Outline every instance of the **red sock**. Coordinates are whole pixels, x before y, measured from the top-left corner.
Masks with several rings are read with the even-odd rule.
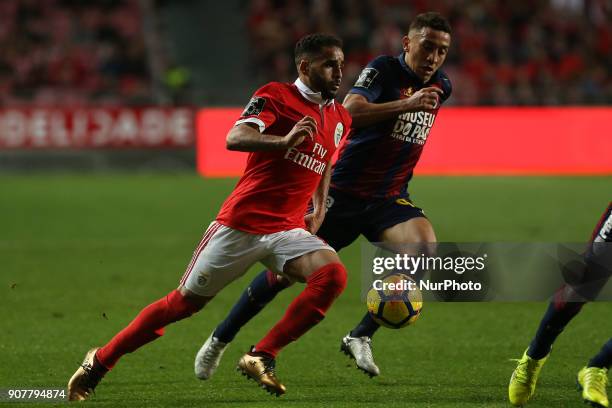
[[[346,285],[346,270],[341,263],[332,263],[320,268],[308,277],[306,286],[302,293],[293,300],[283,317],[255,347],[255,351],[265,353],[275,357],[281,349],[291,342],[296,340],[322,320],[326,312],[335,300],[342,292]]]
[[[131,323],[117,334],[104,346],[97,351],[96,357],[101,364],[108,369],[111,369],[124,354],[130,353],[163,335],[165,326],[169,324],[183,319],[190,316],[201,308],[189,302],[178,290],[174,290],[164,297],[149,305],[142,310]]]

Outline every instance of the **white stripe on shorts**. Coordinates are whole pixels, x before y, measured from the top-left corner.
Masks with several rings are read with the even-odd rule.
[[[196,261],[199,255],[204,249],[217,230],[222,226],[214,220],[204,234],[202,239],[194,252],[191,260],[185,272],[180,281],[180,284],[183,285],[186,280],[191,272]]]

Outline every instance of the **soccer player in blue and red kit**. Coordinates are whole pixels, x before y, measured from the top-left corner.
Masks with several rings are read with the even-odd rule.
[[[516,406],[523,406],[533,397],[540,372],[551,352],[553,344],[569,322],[575,317],[589,300],[594,300],[612,275],[612,202],[610,202],[593,232],[589,246],[584,255],[584,262],[579,271],[572,272],[580,278],[573,278],[574,282],[567,283],[557,290],[541,321],[534,338],[518,363],[511,377],[508,390],[510,403]],[[598,407],[610,407],[606,389],[608,382],[607,374],[612,364],[612,337],[577,375],[577,382],[584,401]]]
[[[439,13],[430,12],[416,16],[402,40],[404,52],[397,56],[380,56],[371,61],[363,71],[343,102],[353,118],[353,130],[341,146],[338,160],[333,170],[325,220],[317,234],[338,251],[352,243],[362,233],[369,241],[395,244],[434,243],[436,239],[433,227],[420,208],[416,207],[409,198],[408,186],[441,104],[450,96],[452,88],[449,78],[439,69],[445,60],[450,46],[450,25]],[[288,282],[269,271],[264,271],[254,279],[224,321],[216,327],[197,354],[195,362],[196,376],[202,379],[210,378],[216,369],[224,351],[240,329],[284,288],[288,286]],[[356,361],[357,367],[371,376],[380,375],[371,352],[371,338],[380,326],[366,313],[361,322],[342,339],[341,349]]]
[[[165,326],[188,317],[198,311],[229,283],[241,276],[256,262],[260,262],[275,273],[289,279],[307,283],[305,289],[288,307],[284,316],[238,363],[240,370],[268,391],[277,395],[285,393],[285,387],[276,377],[274,369],[276,354],[289,343],[296,340],[319,322],[346,285],[346,271],[335,251],[326,243],[314,235],[325,214],[324,206],[329,186],[331,159],[340,141],[350,131],[351,117],[344,107],[333,102],[341,80],[344,57],[339,39],[331,35],[314,34],[302,38],[295,46],[295,60],[300,77],[293,83],[270,83],[258,90],[227,137],[228,149],[250,152],[244,174],[205,233],[177,289],[143,309],[131,323],[102,347],[91,349],[68,383],[69,400],[83,400],[89,397],[106,372],[114,367],[121,357],[162,336]],[[307,218],[303,217],[312,199],[314,210]]]

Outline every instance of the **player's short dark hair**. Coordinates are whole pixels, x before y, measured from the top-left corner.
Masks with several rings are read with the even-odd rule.
[[[409,31],[415,30],[419,30],[425,27],[445,32],[451,35],[451,29],[450,25],[446,19],[440,14],[436,12],[428,12],[417,15],[410,25]]]
[[[321,33],[316,33],[307,35],[301,38],[296,44],[294,53],[296,66],[302,58],[306,56],[314,56],[321,53],[324,47],[337,47],[342,48],[343,44],[342,40],[334,35]]]

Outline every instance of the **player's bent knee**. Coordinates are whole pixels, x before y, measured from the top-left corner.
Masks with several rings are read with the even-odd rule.
[[[192,292],[183,286],[183,287],[170,293],[167,298],[169,307],[174,311],[176,316],[182,319],[190,316],[202,309],[213,297],[203,297]]]
[[[328,264],[337,263],[341,263],[340,259],[338,255],[335,251],[326,249],[320,249],[309,254],[313,259],[313,263],[318,264],[319,268]]]
[[[322,267],[308,277],[307,282],[309,285],[318,286],[330,294],[333,299],[339,296],[345,288],[347,283],[347,271],[343,264],[339,262],[333,262],[335,263],[330,263]]]
[[[339,263],[330,264],[333,266],[330,275],[330,289],[334,292],[336,297],[342,293],[346,287],[347,283],[347,271],[343,264]]]
[[[434,243],[437,241],[433,227],[427,218],[419,217],[421,218],[414,218],[388,228],[381,233],[380,240],[385,242],[403,244],[426,243]]]
[[[340,259],[335,251],[324,249],[311,252],[288,261],[284,266],[283,273],[290,278],[302,282],[308,281],[310,275],[316,272],[327,265],[337,263],[341,263]]]

